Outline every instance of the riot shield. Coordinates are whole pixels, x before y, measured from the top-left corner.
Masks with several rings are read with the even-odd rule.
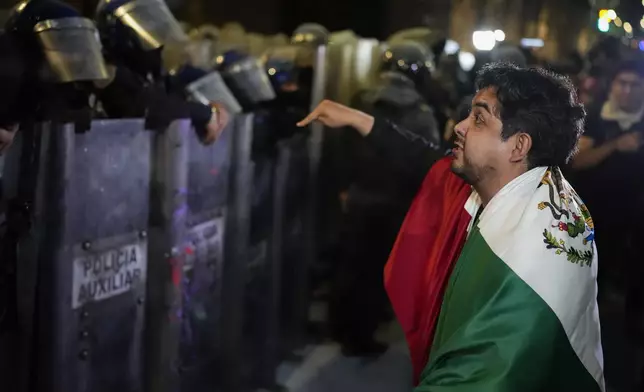
[[[188,159],[187,230],[184,250],[187,256],[183,269],[182,300],[182,321],[180,357],[181,383],[181,390],[190,392],[211,391],[218,385],[222,369],[226,366],[220,359],[221,344],[219,340],[221,331],[222,282],[225,259],[226,223],[229,198],[228,194],[230,173],[232,140],[235,132],[235,123],[233,120],[214,145],[204,146],[194,137],[190,139],[190,155]]]
[[[222,345],[224,357],[221,361],[226,371],[221,375],[224,382],[223,390],[233,392],[263,389],[271,390],[275,388],[275,373],[280,357],[280,335],[279,331],[281,264],[279,249],[281,232],[279,223],[282,207],[277,208],[278,199],[283,202],[283,198],[276,194],[276,147],[274,137],[275,129],[271,127],[270,112],[260,111],[239,117],[233,139],[233,148],[229,210],[226,262],[224,266],[223,318],[224,330]]]
[[[19,141],[10,152],[5,170],[6,195],[13,209],[10,225],[20,234],[16,244],[17,301],[19,330],[17,363],[21,380],[18,391],[142,391],[142,350],[148,264],[147,247],[147,232],[152,134],[144,130],[144,120],[107,120],[93,122],[88,132],[77,132],[73,124],[44,123],[23,127],[17,137]]]
[[[244,332],[247,340],[244,349],[246,367],[244,377],[247,381],[249,387],[254,389],[261,388],[271,389],[275,382],[275,370],[277,366],[278,317],[280,310],[278,304],[279,294],[280,256],[275,254],[275,221],[276,217],[274,205],[275,168],[276,164],[274,135],[276,131],[270,120],[272,113],[267,111],[254,112],[252,152],[251,158],[254,166],[254,171],[252,188],[253,196],[251,207],[250,232],[247,258]]]
[[[182,314],[182,292],[183,270],[187,255],[184,243],[187,222],[188,174],[188,162],[190,142],[194,137],[190,120],[176,120],[164,132],[155,133],[153,151],[154,164],[150,195],[149,238],[150,242],[147,292],[148,302],[146,309],[146,334],[145,371],[146,391],[178,391],[180,384],[179,351]]]
[[[248,248],[250,233],[252,197],[253,192],[252,188],[254,171],[254,166],[251,158],[252,154],[253,126],[254,118],[253,114],[243,114],[236,118],[234,124],[234,130],[231,134],[231,155],[229,198],[226,225],[227,234],[224,239],[225,258],[227,262],[223,263],[221,331],[221,361],[222,365],[221,382],[222,392],[238,392],[244,390],[244,371],[246,364],[242,349],[246,341],[243,327],[245,319],[244,315],[245,293],[247,276]]]
[[[304,241],[306,252],[303,262],[304,266],[294,288],[296,296],[293,300],[295,323],[300,327],[293,331],[293,341],[297,347],[303,347],[306,342],[306,329],[308,321],[311,294],[310,289],[311,270],[317,263],[318,259],[320,230],[319,217],[325,207],[319,203],[320,185],[327,186],[320,182],[321,178],[320,173],[324,144],[324,128],[321,123],[315,122],[309,126],[310,132],[307,141],[309,172],[306,199],[306,212],[304,218]],[[325,87],[327,82],[326,65],[327,46],[317,46],[314,68],[314,74],[311,109],[315,108],[327,96]]]
[[[309,307],[308,292],[305,298],[298,298],[304,288],[300,280],[308,279],[307,246],[306,236],[310,234],[306,225],[308,217],[307,212],[308,204],[307,189],[310,182],[309,157],[306,134],[300,134],[278,143],[277,160],[274,189],[275,201],[274,205],[275,223],[274,227],[275,237],[274,254],[280,259],[280,264],[274,268],[281,268],[277,275],[286,285],[279,282],[275,285],[280,288],[280,336],[281,344],[279,353],[287,356],[302,343],[302,327],[306,320],[303,311]]]

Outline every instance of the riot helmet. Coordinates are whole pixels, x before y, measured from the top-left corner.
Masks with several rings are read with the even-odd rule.
[[[384,52],[381,58],[381,64],[380,68],[381,72],[393,71],[401,73],[413,81],[419,91],[424,91],[428,86],[434,67],[433,54],[421,44],[411,41],[406,42],[402,42],[390,45]]]
[[[411,41],[419,43],[432,52],[436,61],[444,51],[447,44],[447,38],[440,30],[433,30],[427,27],[415,27],[398,31],[390,36],[387,41],[391,45]]]
[[[189,99],[206,105],[210,105],[214,102],[222,104],[230,114],[236,114],[242,112],[242,107],[225,83],[221,75],[218,71],[213,71],[209,72],[191,65],[185,65],[170,75],[170,82],[173,87],[183,90]]]
[[[5,25],[6,34],[11,34],[20,44],[29,61],[29,65],[46,81],[61,83],[100,80],[108,78],[108,74],[101,50],[101,45],[94,23],[89,19],[81,17],[80,13],[71,6],[55,0],[27,0],[18,4],[13,8]]]
[[[327,45],[329,37],[329,33],[327,29],[323,26],[319,24],[313,23],[306,23],[299,26],[294,32],[291,38],[291,42],[294,44],[304,44],[314,46]]]
[[[188,41],[188,37],[163,0],[101,0],[97,7],[96,16],[96,23],[109,61],[123,61],[127,67],[142,74],[159,74],[161,66],[161,52],[164,47],[169,45]]]
[[[283,45],[283,46],[271,48],[264,53],[262,60],[265,65],[266,71],[269,76],[270,81],[278,96],[284,97],[295,98],[307,104],[310,104],[313,81],[313,65],[315,53],[312,47],[296,45]]]
[[[256,107],[260,103],[273,100],[276,96],[273,88],[264,67],[260,60],[243,52],[239,51],[231,50],[218,57],[219,69],[225,82],[244,109]]]

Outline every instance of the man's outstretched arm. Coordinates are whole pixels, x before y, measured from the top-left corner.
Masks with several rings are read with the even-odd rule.
[[[304,127],[314,121],[318,121],[330,128],[352,127],[361,135],[367,139],[386,160],[408,176],[415,186],[419,186],[431,166],[443,156],[438,146],[388,120],[377,118],[362,112],[331,101],[325,100],[304,119],[297,124]]]

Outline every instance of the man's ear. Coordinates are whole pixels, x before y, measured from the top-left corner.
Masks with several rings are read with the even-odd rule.
[[[532,147],[532,140],[531,136],[526,133],[520,132],[513,136],[514,142],[514,147],[511,153],[510,160],[514,163],[521,162],[527,160],[528,154]]]

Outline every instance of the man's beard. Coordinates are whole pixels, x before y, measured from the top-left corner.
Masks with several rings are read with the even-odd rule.
[[[462,157],[462,164],[455,167],[453,162],[451,166],[451,171],[470,185],[474,185],[480,181],[481,177],[480,170],[464,155],[464,151],[462,149],[461,153]]]

